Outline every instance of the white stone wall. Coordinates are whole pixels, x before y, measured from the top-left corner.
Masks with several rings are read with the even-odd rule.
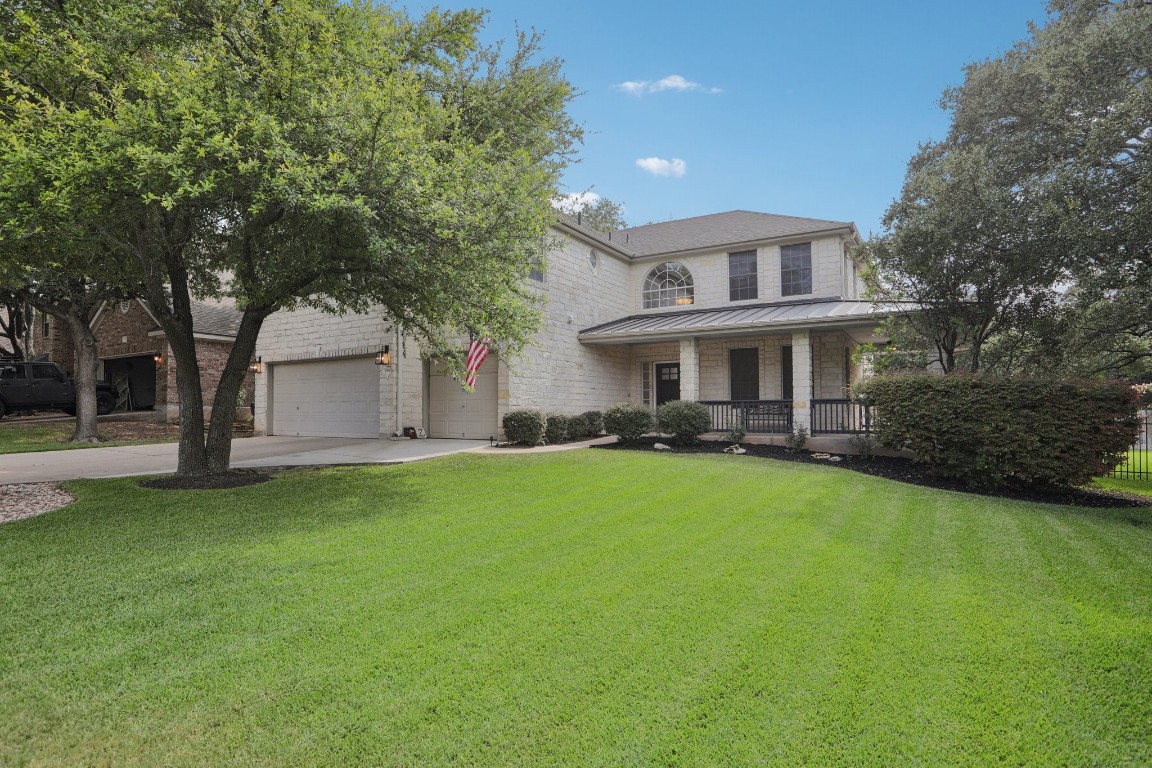
[[[855,344],[845,334],[838,332],[812,333],[812,359],[814,382],[814,399],[837,399],[847,397],[847,388],[852,382],[845,380],[845,361],[844,356],[846,349],[849,356],[849,376],[855,376],[853,370],[855,365],[850,359],[855,350]]]
[[[520,359],[507,361],[506,397],[500,401],[500,418],[508,409],[535,408],[548,412],[575,414],[590,410],[603,410],[608,404],[629,399],[628,348],[615,345],[583,345],[576,339],[579,330],[626,316],[630,310],[627,288],[630,264],[592,243],[552,231],[552,247],[545,255],[546,268],[541,289],[544,300],[542,326]],[[590,252],[594,247],[598,254],[598,264],[591,263]]]
[[[812,239],[812,294],[782,297],[780,274],[780,245],[757,247],[758,295],[756,299],[738,302],[729,302],[728,250],[718,251],[665,259],[645,259],[634,262],[629,277],[629,314],[653,312],[666,312],[678,308],[668,307],[643,310],[642,292],[644,279],[653,268],[667,261],[677,261],[685,265],[692,275],[694,284],[694,308],[708,308],[786,300],[838,296],[852,298],[859,293],[850,273],[851,264],[845,260],[843,239],[838,236]]]
[[[734,348],[757,348],[759,363],[759,399],[774,400],[782,398],[781,348],[791,343],[790,334],[732,339],[709,339],[700,341],[701,374],[701,400],[729,400],[731,393],[730,370],[729,366],[730,350]]]

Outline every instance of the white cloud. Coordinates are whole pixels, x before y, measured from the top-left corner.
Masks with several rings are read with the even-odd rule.
[[[574,215],[576,211],[582,209],[585,205],[594,204],[600,200],[601,196],[595,193],[588,191],[583,192],[563,194],[553,201],[553,206],[566,214],[570,214]]]
[[[641,95],[649,85],[649,81],[627,81],[617,85],[616,88],[621,91],[635,95]]]
[[[623,92],[638,96],[648,93],[656,93],[664,91],[671,91],[682,92],[698,90],[713,94],[722,92],[721,88],[708,87],[677,74],[672,74],[655,81],[627,81],[617,84],[615,88]]]
[[[635,164],[643,170],[655,176],[678,178],[683,177],[686,173],[686,161],[676,158],[669,160],[657,157],[636,159]]]

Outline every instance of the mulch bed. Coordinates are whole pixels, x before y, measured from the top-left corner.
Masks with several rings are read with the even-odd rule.
[[[261,484],[272,480],[272,476],[253,470],[232,470],[226,473],[213,474],[203,478],[168,476],[151,479],[140,482],[140,487],[162,490],[208,490],[231,489]]]
[[[904,458],[878,456],[867,458],[851,455],[829,454],[841,458],[839,462],[815,458],[813,453],[806,451],[791,452],[781,446],[744,444],[745,455],[794,462],[834,467],[927,487],[987,496],[1051,504],[1088,507],[1131,508],[1152,507],[1152,498],[1117,492],[1083,488],[1039,488],[1020,486],[990,489],[976,488],[955,481],[938,478],[932,475],[927,466]],[[725,442],[703,441],[693,446],[671,446],[674,454],[722,454],[730,444]],[[617,443],[592,447],[600,449],[653,451],[653,445],[658,442],[671,445],[666,439],[643,438],[636,443],[627,446]],[[1132,521],[1138,526],[1143,522]]]

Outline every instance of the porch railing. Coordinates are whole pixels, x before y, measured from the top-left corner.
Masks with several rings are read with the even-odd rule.
[[[746,401],[700,401],[708,408],[711,415],[713,431],[725,432],[735,426],[742,426],[748,434],[765,433],[790,433],[792,429],[792,402],[783,400],[750,400]]]
[[[1152,479],[1152,411],[1144,410],[1139,415],[1141,422],[1141,430],[1135,443],[1129,451],[1126,460],[1120,465],[1111,471],[1108,476],[1119,478],[1130,479],[1148,480]]]
[[[870,407],[856,403],[849,399],[813,399],[812,403],[811,418],[811,434],[870,434],[872,427],[872,415]]]

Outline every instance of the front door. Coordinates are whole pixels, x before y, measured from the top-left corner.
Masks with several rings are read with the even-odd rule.
[[[750,401],[759,399],[759,348],[732,348],[730,352],[730,399],[734,401]]]
[[[668,401],[680,399],[680,383],[679,379],[680,369],[679,363],[657,363],[656,368],[656,405],[658,406]]]

